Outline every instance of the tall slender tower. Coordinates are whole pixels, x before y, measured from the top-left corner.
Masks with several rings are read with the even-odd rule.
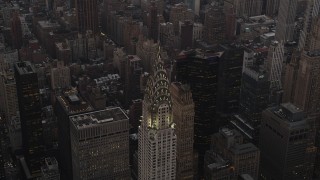
[[[277,41],[273,41],[270,46],[266,65],[268,67],[266,67],[268,74],[268,75],[270,82],[270,88],[275,90],[279,90],[282,89],[282,81],[281,83],[282,76],[281,78],[282,73],[282,69],[284,58],[284,46],[281,40],[280,42]]]
[[[76,0],[76,6],[78,22],[78,29],[80,33],[86,33],[86,31],[91,30],[95,35],[98,31],[98,9],[97,0]]]
[[[149,29],[149,38],[154,40],[155,44],[158,40],[159,28],[159,19],[160,19],[158,15],[158,10],[156,5],[153,1],[149,10],[149,17],[148,21]]]
[[[298,1],[296,0],[281,0],[280,2],[279,9],[278,20],[276,32],[276,40],[279,41],[284,41],[284,42],[288,41],[292,41],[294,37],[295,18],[296,14],[297,4]]]
[[[301,50],[305,49],[306,50],[310,50],[310,39],[311,41],[314,37],[311,36],[314,35],[315,32],[311,32],[313,31],[317,31],[317,27],[314,29],[313,30],[314,26],[317,26],[320,5],[320,0],[309,0],[308,2],[308,6],[305,13],[304,24],[303,30],[301,31],[300,36],[298,49]]]
[[[139,128],[138,145],[138,159],[139,167],[138,171],[139,180],[161,179],[174,180],[176,175],[176,144],[177,138],[175,133],[173,120],[172,117],[172,108],[171,95],[169,91],[169,81],[160,56],[160,50],[159,48],[158,57],[154,63],[153,70],[147,82],[143,104],[143,116],[141,124]]]
[[[24,153],[30,172],[33,177],[38,177],[41,173],[41,163],[43,162],[44,152],[43,130],[42,126],[41,111],[41,106],[39,89],[38,87],[37,74],[35,69],[30,62],[26,61],[24,62],[19,62],[14,65],[15,76],[16,82],[18,101],[21,121],[22,141]]]
[[[280,0],[267,0],[266,5],[266,15],[267,15],[271,17],[275,17],[278,13]]]
[[[175,82],[170,85],[170,92],[172,95],[173,109],[172,107],[173,115],[173,120],[176,125],[177,143],[177,169],[176,180],[193,180],[194,155],[193,151],[194,133],[194,102],[193,102],[191,90],[189,85]]]
[[[13,47],[16,49],[20,49],[22,45],[22,31],[21,22],[19,16],[20,15],[16,12],[14,12],[13,17],[11,19],[11,31],[13,39]]]

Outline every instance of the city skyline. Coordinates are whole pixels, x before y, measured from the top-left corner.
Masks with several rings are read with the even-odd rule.
[[[2,0],[0,7],[0,179],[45,180],[84,180],[88,179],[125,180],[283,180],[320,179],[320,37],[320,0],[176,0],[172,1],[156,0]]]

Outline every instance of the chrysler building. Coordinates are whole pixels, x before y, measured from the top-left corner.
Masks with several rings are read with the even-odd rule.
[[[174,180],[176,175],[176,137],[172,115],[172,105],[171,96],[169,90],[169,81],[160,56],[160,50],[159,48],[158,58],[153,64],[153,71],[148,79],[143,102],[143,113],[141,125],[139,128],[138,160],[139,164],[139,180]]]

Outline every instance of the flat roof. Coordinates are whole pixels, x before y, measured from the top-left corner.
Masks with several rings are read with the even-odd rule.
[[[15,63],[15,66],[17,70],[20,75],[27,74],[37,73],[36,72],[36,71],[33,65],[28,61],[22,61],[24,62],[19,62]]]
[[[39,21],[38,23],[41,27],[42,28],[59,28],[60,26],[57,22],[43,21]]]
[[[128,117],[123,110],[119,107],[112,107],[106,109],[92,112],[80,114],[72,116],[69,118],[73,124],[77,129],[81,129],[96,126],[98,126],[102,124],[123,120],[128,119],[130,119]]]
[[[231,151],[235,154],[243,154],[252,152],[256,152],[260,150],[257,147],[251,143],[247,143],[245,144],[238,144],[235,146],[231,147]]]
[[[57,99],[60,103],[64,109],[67,113],[69,115],[81,113],[91,111],[93,110],[93,107],[88,102],[83,100],[79,95],[70,93],[72,94],[65,94],[57,96]]]

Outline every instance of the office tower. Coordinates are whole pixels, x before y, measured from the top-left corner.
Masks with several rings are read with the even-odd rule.
[[[282,102],[285,103],[290,102],[294,102],[295,90],[297,85],[296,81],[297,81],[298,72],[299,68],[299,63],[301,56],[301,51],[297,51],[299,50],[296,51],[295,50],[291,56],[291,59],[289,63],[286,64],[285,69],[285,74],[283,82],[283,93]]]
[[[259,64],[258,65],[246,67],[242,75],[239,111],[239,114],[236,114],[231,122],[231,124],[243,134],[246,139],[255,144],[259,141],[259,135],[261,120],[262,111],[268,106],[269,102],[270,82],[268,81],[267,74]]]
[[[320,71],[320,55],[318,50],[314,50],[316,51],[303,52],[301,55],[300,63],[298,72],[297,77],[295,93],[294,99],[294,103],[297,107],[301,108],[304,112],[309,114],[311,113],[315,113],[319,112],[320,104],[320,93],[319,89],[320,83],[320,79],[319,75]]]
[[[194,105],[191,90],[189,85],[183,84],[177,82],[173,82],[170,87],[170,92],[172,96],[172,105],[173,121],[175,124],[175,130],[177,137],[177,145],[176,143],[177,148],[176,155],[177,159],[176,172],[176,179],[179,180],[194,180],[194,173],[193,169],[194,165],[194,154],[193,150],[194,132]]]
[[[58,61],[57,63],[57,67],[51,69],[51,87],[53,90],[60,89],[70,88],[71,86],[71,80],[70,71],[69,67],[65,66],[63,61]]]
[[[235,11],[233,7],[230,7],[230,8],[226,10],[226,39],[229,40],[233,40],[235,36],[236,30],[236,16]]]
[[[266,4],[266,15],[268,15],[270,17],[276,17],[278,14],[280,0],[265,0],[267,1]]]
[[[192,48],[193,46],[193,23],[191,21],[187,21],[181,22],[181,21],[179,22],[180,26],[180,48],[183,49]]]
[[[19,110],[18,103],[17,93],[16,84],[14,73],[12,70],[11,70],[4,72],[0,73],[0,101],[2,102],[0,106],[4,114],[8,124],[10,124],[9,122],[11,119],[11,117],[16,115]]]
[[[263,112],[260,135],[261,165],[261,175],[267,179],[285,180],[290,179],[294,180],[307,179],[311,179],[312,177],[314,161],[316,150],[314,146],[314,131],[312,125],[306,117],[302,110],[290,103],[286,103],[276,107],[272,107],[267,109]]]
[[[204,178],[207,180],[217,180],[224,179],[229,180],[233,178],[234,169],[232,166],[232,165],[228,159],[225,159],[218,154],[211,150],[212,151],[207,151],[205,155],[204,170]]]
[[[13,43],[12,44],[14,49],[20,49],[22,45],[22,30],[20,18],[18,13],[16,12],[14,12],[12,17],[11,20],[11,30],[13,41]]]
[[[169,81],[160,56],[160,48],[158,52],[158,57],[153,64],[153,71],[149,77],[146,87],[143,103],[143,109],[141,126],[139,127],[138,140],[138,172],[139,180],[161,179],[172,180],[176,179],[176,159],[177,137],[175,133],[174,125],[172,114],[172,105],[171,96],[169,90]]]
[[[140,77],[143,72],[143,70],[141,60],[138,56],[134,55],[128,55],[126,59],[125,66],[125,84],[124,82],[125,90],[124,88],[125,92],[126,104],[128,104],[129,107],[131,101],[135,99],[139,99],[142,98],[142,94],[140,88]]]
[[[56,159],[57,158],[51,157],[47,157],[49,158],[45,158],[45,164],[41,167],[42,177],[41,179],[48,180],[60,180],[60,175],[58,163]]]
[[[218,87],[218,83],[219,63],[222,53],[213,53],[202,51],[191,50],[189,51],[182,51],[177,58],[174,63],[174,68],[172,77],[173,81],[185,83],[190,85],[193,99],[195,106],[194,131],[195,135],[194,144],[195,149],[199,152],[199,174],[201,174],[203,165],[203,159],[205,151],[209,149],[210,139],[210,135],[218,130],[216,118],[217,95]]]
[[[236,130],[224,127],[219,130],[220,131],[212,136],[212,140],[211,145],[212,146],[211,151],[221,155],[221,158],[228,159],[233,171],[232,174],[235,177],[239,177],[237,176],[244,174],[248,174],[255,178],[253,179],[258,179],[259,166],[260,154],[260,150],[256,146],[251,143],[244,143],[243,136]],[[221,176],[217,179],[222,178]],[[205,158],[205,163],[207,160]],[[211,156],[206,156],[209,157]]]
[[[37,75],[35,68],[31,64],[30,62],[27,61],[15,63],[14,67],[16,83],[18,101],[20,113],[22,135],[22,139],[24,154],[31,176],[36,177],[40,175],[41,171],[41,165],[44,155],[44,148],[42,124],[41,113],[41,108],[40,95],[38,86]]]
[[[282,69],[284,62],[284,45],[282,41],[278,42],[279,41],[273,41],[270,46],[269,49],[266,65],[266,69],[268,74],[268,76],[270,83],[270,89],[277,91],[278,90],[282,89]]]
[[[159,40],[161,45],[163,46],[167,46],[171,44],[171,42],[173,39],[175,35],[173,25],[171,22],[167,22],[165,23],[160,23],[159,32]]]
[[[205,13],[204,28],[203,37],[206,42],[213,44],[219,44],[225,40],[226,34],[226,19],[225,15],[223,11],[223,7],[222,6],[214,5],[215,6],[210,6],[209,10]]]
[[[119,179],[128,180],[130,179],[129,158],[129,119],[122,109],[118,107],[113,107],[111,108],[107,108],[103,110],[86,113],[81,113],[76,115],[70,116],[70,123],[71,149],[73,172],[73,178],[78,180],[87,179]]]
[[[229,45],[219,45],[223,53],[220,60],[219,67],[218,83],[217,102],[217,111],[219,115],[219,126],[224,125],[228,120],[228,118],[238,112],[239,106],[239,97],[240,93],[241,81],[243,61],[244,48],[240,46],[240,47]]]
[[[192,22],[194,21],[194,14],[191,9],[188,9],[187,5],[183,3],[179,3],[172,6],[172,7],[170,11],[170,16],[169,21],[173,24],[174,28],[175,35],[179,33],[179,21],[183,21],[188,20]]]
[[[89,103],[82,99],[76,90],[72,89],[70,90],[66,90],[61,94],[56,96],[56,102],[54,108],[55,113],[57,117],[59,133],[58,137],[59,147],[59,159],[58,159],[61,176],[62,179],[72,179],[73,172],[72,167],[71,150],[70,129],[69,116],[75,115],[81,113],[89,112],[93,110],[93,107]]]
[[[158,16],[158,12],[157,7],[155,3],[152,3],[150,9],[149,8],[148,24],[148,28],[149,32],[148,34],[149,38],[154,40],[155,44],[158,41],[159,33],[160,16]]]
[[[310,35],[310,38],[308,44],[306,44],[305,50],[313,51],[314,50],[319,50],[320,48],[320,18],[315,18],[313,23],[312,26],[311,31],[309,37]]]
[[[129,122],[132,127],[132,130],[131,128],[130,132],[135,133],[139,132],[138,131],[138,127],[140,126],[140,121],[142,113],[142,99],[135,99],[137,100],[132,100],[132,102],[129,108],[129,112],[128,114],[129,118]]]
[[[318,33],[317,32],[319,28],[316,26],[319,26],[319,19],[318,17],[319,13],[320,1],[318,0],[310,0],[309,2],[308,0],[308,5],[305,13],[304,22],[304,26],[301,32],[300,31],[300,36],[298,49],[301,50],[313,50],[311,49],[310,48],[310,41],[314,38],[316,38],[312,41],[319,41],[317,37],[319,37]],[[311,37],[314,36],[316,37]],[[315,33],[314,31],[315,29]]]
[[[276,31],[276,35],[275,39],[278,41],[284,41],[282,42],[293,41],[294,39],[295,19],[296,14],[297,4],[298,0],[280,0],[279,7],[278,19]]]
[[[98,33],[99,33],[98,24],[98,7],[97,0],[75,0],[76,2],[75,7],[76,5],[77,18],[78,24],[78,28],[79,32],[85,35],[88,30],[91,31],[94,35]]]

